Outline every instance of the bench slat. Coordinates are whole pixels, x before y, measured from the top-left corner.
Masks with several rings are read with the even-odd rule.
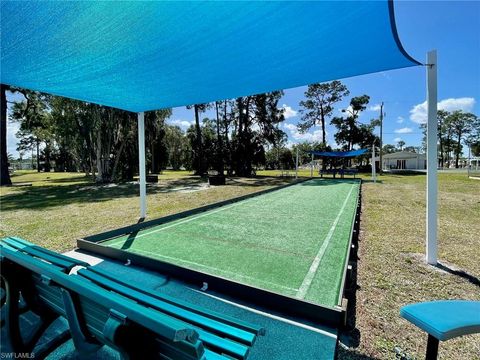
[[[1,240],[11,246],[37,257],[42,258],[56,265],[64,267],[69,271],[75,266],[81,266],[86,267],[90,265],[87,263],[49,250],[39,246],[37,246],[29,242],[17,237],[8,237]]]
[[[188,323],[194,324],[194,328],[199,334],[200,339],[205,343],[230,355],[240,358],[245,358],[248,353],[248,347],[228,339],[228,337],[235,340],[252,345],[255,339],[255,334],[247,332],[197,314],[188,311],[134,290],[110,280],[82,268],[77,274],[83,276],[96,283],[118,293],[131,298],[145,305],[149,306],[176,317]],[[205,330],[205,328],[226,337],[220,337]]]
[[[10,237],[23,244],[26,245],[30,246],[43,253],[48,254],[62,260],[70,262],[75,264],[76,265],[86,267],[91,266],[87,262],[70,257],[56,252],[52,251],[40,246],[31,243],[23,239],[16,237]]]
[[[133,284],[119,278],[116,278],[111,274],[95,266],[88,267],[89,272],[93,272],[117,283],[139,292],[187,310],[210,318],[257,335],[265,335],[265,330],[263,327],[244,321],[213,311],[203,308],[198,307],[193,304],[187,302],[167,295],[158,293],[151,290],[138,287]]]
[[[98,303],[107,308],[112,308],[127,316],[127,318],[141,325],[155,333],[171,341],[180,341],[195,338],[195,331],[185,326],[186,324],[169,316],[165,315],[151,309],[146,308],[130,300],[112,292],[108,292],[95,285],[86,279],[76,275],[68,275],[54,270],[51,265],[32,257],[18,251],[13,251],[3,244],[0,244],[1,254],[6,258],[33,272],[47,276],[55,283],[82,296],[93,299]]]
[[[253,344],[255,338],[255,334],[232,326],[196,313],[190,311],[146,294],[104,277],[86,269],[82,269],[77,273],[107,288],[126,296],[133,298],[133,299],[155,307],[160,310],[190,323],[226,336],[249,345]]]
[[[32,256],[40,258],[60,267],[64,268],[66,271],[70,271],[76,264],[70,261],[66,261],[63,259],[58,258],[47,253],[45,253],[35,249],[33,246],[23,244],[19,242],[14,238],[6,238],[1,240],[8,245],[16,249],[27,253]]]

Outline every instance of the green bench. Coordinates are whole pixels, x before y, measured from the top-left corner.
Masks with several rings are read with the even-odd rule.
[[[183,359],[245,359],[257,336],[265,333],[262,328],[179,300],[172,297],[136,287],[86,263],[52,252],[17,238],[6,238],[0,242],[2,274],[6,292],[5,311],[5,323],[9,344],[15,353],[31,353],[36,342],[48,326],[60,316],[67,318],[72,339],[79,354],[87,358],[104,345],[109,345],[127,357],[140,358],[153,357]],[[24,341],[20,332],[19,305],[21,296],[27,307],[41,318],[41,324],[36,333],[28,341]],[[75,267],[79,267],[74,275],[70,273]]]

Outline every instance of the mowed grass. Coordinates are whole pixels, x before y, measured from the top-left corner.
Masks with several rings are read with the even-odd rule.
[[[399,317],[399,308],[407,303],[437,299],[480,299],[478,280],[480,276],[480,181],[468,179],[466,174],[440,174],[439,180],[439,259],[448,267],[445,271],[425,265],[423,260],[425,243],[425,175],[382,175],[376,184],[370,183],[367,175],[362,186],[362,204],[363,208],[359,249],[358,286],[354,315],[350,320],[356,329],[349,333],[351,350],[340,350],[339,359],[395,359],[395,347],[412,358],[423,359],[427,335]],[[0,188],[1,223],[0,236],[16,235],[59,252],[74,249],[77,238],[135,223],[138,217],[138,186],[131,184],[116,186],[98,186],[91,183],[80,174],[47,174],[26,173],[13,177],[13,182],[34,182],[32,187],[21,187]],[[167,174],[171,178],[166,180],[160,176],[161,185],[148,188],[149,217],[157,217],[181,211],[285,183],[288,179],[269,177],[254,180],[236,179],[227,186],[194,192],[179,192],[175,188],[199,184],[200,180],[185,172]],[[474,335],[440,343],[440,359],[480,359],[480,336]],[[261,175],[279,175],[274,171],[266,171]]]
[[[426,334],[398,316],[400,307],[409,303],[441,299],[463,299],[480,300],[480,181],[467,178],[466,174],[459,173],[453,174],[439,173],[439,260],[445,267],[437,268],[425,265],[425,175],[386,175],[379,178],[382,183],[365,182],[362,187],[363,205],[359,249],[358,276],[358,290],[356,294],[356,313],[355,330],[351,332],[356,350],[352,352],[343,352],[341,357],[356,358],[360,354],[382,359],[394,359],[396,347],[411,358],[423,358],[426,350]],[[439,359],[480,359],[480,334],[447,341],[440,344]]]
[[[331,307],[339,304],[339,293],[358,196],[359,182],[350,180],[340,181],[318,179],[304,182],[285,188],[198,214],[105,241],[103,245],[121,249],[174,263],[215,275],[220,275],[240,282],[308,300]],[[316,258],[320,266],[311,266]]]

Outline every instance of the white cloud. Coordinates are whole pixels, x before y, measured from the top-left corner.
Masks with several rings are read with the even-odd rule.
[[[291,107],[283,103],[282,108],[284,111],[284,115],[285,119],[290,119],[288,118],[296,117],[298,113],[299,112],[295,110]]]
[[[298,130],[298,129],[296,125],[294,124],[289,123],[285,123],[284,122],[283,127],[291,132],[299,131]]]
[[[397,119],[397,121],[396,122],[400,124],[404,122],[404,118],[402,116],[398,116]]]
[[[397,142],[402,141],[402,138],[398,137],[397,136],[394,140],[395,143],[399,143]]]
[[[464,97],[462,98],[450,98],[442,100],[438,102],[437,106],[439,110],[443,110],[451,112],[457,110],[461,110],[465,112],[471,112],[476,102],[474,98],[470,97]],[[414,122],[420,124],[426,123],[427,119],[427,101],[416,105],[410,110],[410,119]]]
[[[380,104],[376,104],[371,106],[367,109],[370,111],[374,111],[376,112],[380,111],[381,107],[381,105]]]
[[[322,141],[322,131],[321,129],[317,129],[310,132],[303,133],[299,131],[298,127],[294,124],[288,123],[284,123],[283,125],[284,129],[286,129],[288,133],[289,138],[290,138],[294,140],[294,142],[307,142]]]
[[[404,128],[397,129],[396,128],[394,132],[399,134],[403,134],[412,133],[413,131],[413,129],[408,127],[404,127]]]
[[[167,123],[171,125],[178,126],[184,130],[188,129],[190,126],[194,124],[194,121],[190,121],[178,119],[175,119],[171,120],[167,120]]]

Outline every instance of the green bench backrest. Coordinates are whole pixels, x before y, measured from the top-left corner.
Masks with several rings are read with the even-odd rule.
[[[40,258],[47,261],[56,266],[63,268],[65,272],[69,273],[71,269],[76,266],[81,266],[85,267],[90,265],[80,260],[71,258],[61,254],[56,253],[47,249],[35,245],[27,241],[17,237],[9,237],[1,239],[1,242],[15,249],[20,250],[32,256]]]
[[[226,322],[222,322],[222,314],[204,310],[191,304],[182,303],[183,307],[173,303],[165,301],[165,295],[143,290],[130,284],[121,281],[110,276],[104,276],[106,273],[92,267],[78,271],[78,275],[86,278],[107,289],[132,299],[146,306],[150,307],[186,322],[192,326],[199,335],[199,338],[208,349],[240,359],[244,359],[247,357],[250,347],[254,344],[257,333],[263,333],[262,329],[254,325],[250,325],[243,323],[243,328],[232,326],[229,318]],[[195,312],[190,310],[195,307]],[[249,330],[242,329],[247,328],[251,330]]]
[[[111,345],[111,335],[105,333],[112,311],[125,317],[136,327],[153,334],[152,338],[161,350],[163,355],[178,359],[208,359],[215,360],[231,358],[240,359],[246,358],[258,335],[262,335],[266,332],[262,327],[206,309],[170,296],[135,286],[97,267],[90,266],[84,262],[53,252],[18,238],[9,237],[1,240],[0,249],[3,258],[29,271],[29,285],[33,287],[37,299],[56,313],[67,318],[71,315],[65,305],[65,290],[74,296],[78,304],[72,307],[80,309],[82,318],[90,335],[103,342]],[[76,275],[68,275],[74,266],[81,266]]]
[[[105,333],[111,314],[122,314],[128,322],[153,334],[153,340],[157,342],[159,349],[163,349],[177,358],[194,359],[202,359],[206,357],[202,342],[198,340],[198,335],[193,328],[184,322],[153,309],[148,308],[120,295],[107,291],[81,276],[64,274],[62,267],[43,261],[7,244],[3,240],[0,244],[2,260],[2,267],[15,266],[30,272],[30,279],[24,281],[34,285],[37,295],[37,299],[62,316],[66,316],[66,309],[63,300],[62,288],[78,298],[78,307],[90,333],[96,338],[105,343],[111,344],[111,335]],[[10,281],[19,281],[19,279],[10,279]]]

